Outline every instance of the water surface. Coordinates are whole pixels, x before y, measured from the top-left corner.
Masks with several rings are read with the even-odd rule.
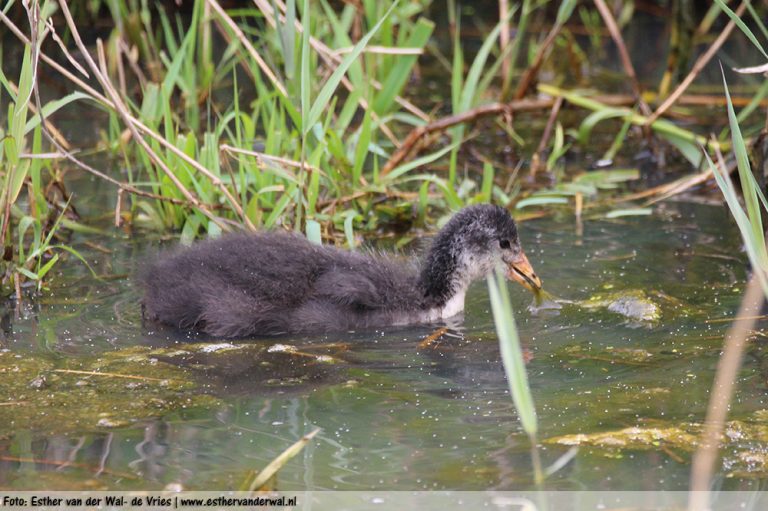
[[[72,241],[104,279],[97,280],[74,259],[60,265],[51,289],[34,302],[4,304],[0,360],[8,406],[0,406],[6,420],[0,435],[0,486],[15,489],[158,489],[171,485],[210,490],[236,488],[249,470],[263,467],[299,437],[319,427],[321,433],[279,473],[279,489],[532,489],[529,442],[520,428],[501,365],[485,284],[477,283],[468,295],[464,324],[425,348],[419,343],[437,328],[433,326],[293,338],[240,340],[229,346],[204,338],[191,339],[141,322],[138,293],[129,277],[145,253],[162,244],[148,237],[119,235],[76,237]],[[542,459],[547,466],[569,451],[574,434],[608,433],[608,441],[586,436],[573,460],[547,480],[548,489],[686,490],[691,456],[690,437],[703,417],[724,331],[740,302],[747,266],[735,228],[722,207],[673,201],[657,207],[651,217],[585,221],[580,236],[571,217],[537,219],[521,225],[521,241],[550,293],[570,301],[625,295],[644,297],[658,309],[659,319],[646,321],[606,310],[569,305],[558,311],[529,312],[531,296],[519,286],[511,287],[521,335],[530,359],[527,368],[539,417]],[[762,333],[751,342],[731,415],[738,434],[726,447],[718,484],[728,488],[755,489],[766,476],[766,375]],[[626,427],[661,436],[647,441],[626,440]],[[89,372],[122,373],[136,377],[94,375]]]

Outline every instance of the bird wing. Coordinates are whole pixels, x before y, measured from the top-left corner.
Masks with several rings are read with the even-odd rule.
[[[357,310],[373,310],[382,307],[382,300],[375,283],[365,274],[341,269],[335,269],[324,273],[319,277],[314,286],[314,294],[316,299],[344,306]]]

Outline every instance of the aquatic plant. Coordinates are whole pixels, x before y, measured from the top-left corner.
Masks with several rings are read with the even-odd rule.
[[[37,89],[37,66],[41,42],[45,32],[45,21],[52,11],[49,2],[42,9],[36,4],[27,9],[33,33],[31,43],[24,48],[18,78],[15,84],[0,68],[0,105],[6,95],[7,130],[0,129],[0,171],[2,175],[0,187],[0,240],[4,253],[0,267],[2,282],[0,286],[5,291],[13,289],[18,300],[22,298],[22,284],[27,280],[34,281],[38,289],[42,288],[44,278],[58,261],[62,251],[67,251],[82,259],[80,255],[70,247],[55,243],[69,206],[69,198],[49,164],[57,155],[44,152],[42,148],[43,131],[50,136],[50,127],[46,127],[47,117],[63,106],[80,98],[78,94],[71,94],[41,106]],[[64,195],[58,200],[50,192],[56,188]]]
[[[725,337],[723,351],[718,364],[706,416],[706,425],[701,435],[701,444],[693,459],[691,474],[691,492],[687,509],[693,510],[709,507],[709,490],[730,404],[734,394],[745,348],[764,302],[768,297],[768,254],[762,217],[768,210],[768,204],[750,165],[748,145],[743,135],[730,93],[725,74],[721,67],[721,71],[732,146],[732,155],[738,175],[743,207],[739,198],[739,190],[731,180],[730,171],[721,152],[717,152],[717,166],[707,152],[703,151],[711,172],[724,196],[727,205],[739,229],[751,266],[752,274],[735,321]],[[733,11],[721,0],[716,0],[717,4],[732,20],[768,61],[768,55],[753,33],[740,18],[741,14]],[[764,35],[768,36],[768,31],[752,9],[750,11]],[[768,66],[762,65],[742,72],[764,72]],[[746,1],[739,10],[750,4]]]
[[[534,475],[537,484],[543,481],[543,473],[538,451],[537,438],[538,426],[534,404],[529,384],[520,342],[505,277],[502,270],[497,269],[494,274],[487,276],[487,282],[495,325],[499,341],[501,356],[507,378],[511,396],[519,417],[523,429],[528,436],[530,440]]]

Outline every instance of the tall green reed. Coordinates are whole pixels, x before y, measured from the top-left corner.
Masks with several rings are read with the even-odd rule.
[[[505,276],[503,270],[497,268],[493,274],[487,277],[487,282],[494,320],[500,346],[501,355],[511,395],[523,429],[530,439],[534,476],[537,484],[542,482],[544,477],[537,447],[538,421],[525,366],[523,355]]]
[[[768,253],[763,222],[763,214],[768,212],[768,203],[756,179],[750,164],[748,143],[742,133],[740,122],[745,117],[735,112],[725,74],[721,68],[731,142],[732,155],[736,163],[743,206],[740,200],[738,190],[725,167],[725,163],[721,158],[717,166],[705,150],[704,155],[743,238],[746,251],[752,265],[752,269],[768,298]],[[749,28],[722,0],[715,0],[718,5],[736,24],[745,35],[768,61],[768,55],[753,32]],[[762,21],[756,16],[756,24],[764,34],[768,34]],[[745,110],[753,111],[754,106],[749,104]],[[749,11],[754,15],[754,10]]]

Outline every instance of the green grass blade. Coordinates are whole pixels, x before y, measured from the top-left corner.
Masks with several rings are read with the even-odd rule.
[[[308,219],[306,222],[306,235],[309,241],[318,245],[322,245],[321,227],[320,223],[315,220]]]
[[[326,0],[322,0],[321,4],[325,13],[327,21],[330,23],[334,39],[334,43],[338,49],[355,46],[353,42],[349,37],[350,25],[337,17],[333,9]],[[348,71],[348,76],[355,88],[356,92],[362,93],[367,92],[368,86],[361,62],[355,61],[350,67]],[[354,12],[353,8],[346,12]],[[348,7],[353,7],[349,4]],[[351,17],[349,21],[351,24]]]
[[[578,2],[575,0],[565,0],[559,6],[556,18],[556,24],[561,25],[565,23],[571,16],[575,7]]]
[[[385,81],[373,104],[373,108],[376,113],[380,115],[387,113],[395,102],[395,98],[399,93],[411,74],[412,69],[417,60],[418,55],[402,55],[394,61],[393,69],[388,73]],[[405,42],[404,46],[410,48],[423,48],[429,40],[435,25],[432,21],[420,18],[417,22],[409,37]]]
[[[459,100],[460,109],[458,113],[463,112],[471,108],[477,97],[482,91],[478,90],[478,85],[483,69],[502,28],[505,26],[509,18],[508,17],[500,21],[486,38],[474,60],[467,75]],[[515,11],[511,8],[510,16]]]
[[[582,146],[587,146],[589,143],[589,139],[592,131],[597,124],[602,121],[613,118],[624,118],[626,115],[626,111],[611,108],[607,108],[602,110],[596,111],[588,115],[582,122],[579,127],[577,141]]]
[[[296,0],[287,0],[286,5],[286,11],[285,24],[276,19],[276,26],[283,53],[284,66],[284,70],[287,80],[292,80],[295,74],[295,60],[296,28],[295,24],[296,16]],[[279,12],[276,3],[272,0],[273,9],[275,13]]]
[[[741,19],[737,16],[735,12],[730,9],[723,0],[714,0],[720,7],[732,20],[760,52],[768,61],[768,55],[752,32]]]
[[[399,1],[394,1],[385,14],[367,34],[356,44],[351,52],[347,54],[323,86],[315,100],[310,111],[308,121],[309,126],[303,126],[305,134],[310,128],[320,117],[323,111],[327,106],[332,96],[346,72],[352,64],[362,52],[372,38],[397,5]],[[308,0],[304,1],[308,4]]]
[[[518,334],[508,290],[503,271],[497,268],[493,275],[487,276],[487,281],[494,321],[499,339],[501,355],[511,394],[525,432],[530,436],[536,435],[538,427],[535,408],[529,385]]]
[[[492,190],[494,183],[494,176],[495,172],[493,166],[489,162],[485,162],[483,168],[483,175],[481,189],[481,201],[488,203],[491,201],[492,195]]]
[[[460,15],[456,19],[456,27],[454,35],[453,56],[451,72],[451,82],[452,108],[455,113],[460,112],[461,96],[463,85],[464,62],[463,51],[461,44],[460,31]]]
[[[754,271],[754,274],[757,276],[766,297],[768,297],[768,277],[765,270],[768,269],[768,257],[765,252],[764,244],[761,251],[759,244],[760,240],[755,238],[749,219],[741,206],[735,186],[732,182],[727,174],[721,172],[712,161],[708,154],[704,151],[704,155],[715,177],[717,183],[736,222],[744,242],[745,249]]]
[[[78,91],[75,91],[61,98],[49,102],[44,105],[42,109],[43,118],[47,118],[54,113],[68,104],[78,100],[85,99],[96,101],[92,96]],[[24,132],[25,136],[27,134],[40,124],[40,115],[38,114],[32,117],[26,124]]]
[[[355,150],[352,174],[352,185],[357,186],[360,182],[360,178],[362,174],[362,170],[369,151],[369,145],[371,141],[371,118],[370,111],[366,110],[362,125],[361,126]]]
[[[406,183],[412,181],[418,181],[431,183],[438,187],[443,194],[446,202],[450,208],[456,210],[460,209],[465,205],[462,199],[458,195],[453,186],[445,180],[438,177],[432,174],[419,174],[403,178],[401,182]]]
[[[347,243],[349,249],[354,250],[355,246],[356,246],[354,232],[353,223],[357,214],[355,210],[349,210],[344,213],[345,218],[344,223],[344,230],[345,236]]]
[[[758,27],[762,33],[764,38],[768,39],[768,29],[758,13],[755,10],[751,2],[747,4],[747,8],[755,23]]]
[[[434,162],[458,146],[458,142],[450,145],[438,151],[403,164],[397,167],[387,174],[384,179],[391,182],[410,171],[418,167]]]
[[[70,253],[83,263],[90,272],[92,277],[98,280],[102,280],[95,271],[92,267],[82,255],[75,249],[69,246],[65,245],[58,244],[56,245],[52,245],[48,248],[54,249],[63,250]]]
[[[300,86],[300,99],[302,126],[302,133],[306,135],[314,122],[310,121],[311,117],[310,112],[310,88],[311,84],[310,69],[310,5],[309,0],[304,0],[303,4],[302,21],[303,30],[302,34],[301,51]]]
[[[726,97],[728,116],[731,131],[732,147],[736,160],[741,183],[743,188],[743,196],[754,235],[756,239],[763,239],[764,235],[759,202],[749,177],[751,170],[747,149],[738,123],[731,99],[724,73],[721,68],[723,80],[724,90]]]

